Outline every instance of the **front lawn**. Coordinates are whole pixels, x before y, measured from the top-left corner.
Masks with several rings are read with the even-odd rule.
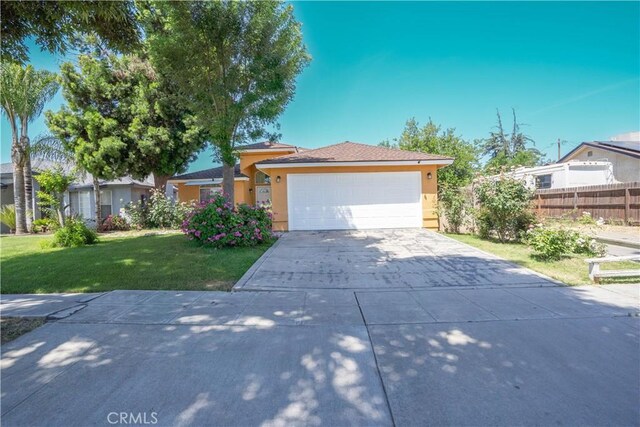
[[[266,250],[270,244],[249,248],[211,249],[201,247],[177,233],[144,235],[140,233],[130,232],[111,235],[100,235],[100,243],[78,248],[41,249],[41,242],[52,236],[5,236],[0,239],[1,293],[97,292],[118,289],[153,290],[230,290],[233,285]]]
[[[591,256],[575,255],[555,261],[542,261],[531,258],[531,249],[522,243],[500,243],[481,239],[474,235],[468,235],[446,234],[447,236],[485,251],[496,255],[522,266],[546,275],[569,285],[590,284],[591,282],[588,276],[588,264],[583,261]],[[601,269],[637,269],[639,264],[627,261],[601,264]],[[600,280],[605,283],[614,281],[618,283],[623,282],[637,282],[638,278],[623,279],[619,278],[613,279],[604,278]]]

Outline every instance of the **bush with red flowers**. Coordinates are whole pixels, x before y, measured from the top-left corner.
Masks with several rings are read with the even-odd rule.
[[[225,199],[223,195],[216,195],[211,199],[196,206],[193,211],[188,214],[182,225],[182,230],[190,239],[198,242],[203,245],[218,248],[227,247],[254,246],[272,239],[272,217],[268,208],[251,206],[244,204],[235,207]]]

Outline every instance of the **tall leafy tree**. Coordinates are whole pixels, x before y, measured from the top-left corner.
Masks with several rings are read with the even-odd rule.
[[[87,0],[83,1],[0,1],[0,13],[2,17],[0,25],[1,51],[1,61],[13,61],[21,63],[28,61],[29,50],[25,42],[27,38],[33,38],[41,49],[54,53],[64,53],[84,35],[95,34],[111,49],[127,52],[139,43],[140,33],[136,19],[136,9],[132,0],[109,1]]]
[[[229,1],[162,2],[148,3],[142,15],[152,60],[162,74],[174,76],[186,103],[208,133],[223,165],[223,190],[230,200],[234,200],[233,181],[238,145],[267,135],[266,126],[274,123],[294,95],[296,77],[311,59],[302,41],[301,25],[294,19],[292,6],[279,1],[239,2]]]
[[[196,124],[193,115],[187,110],[177,94],[171,79],[165,79],[146,61],[137,56],[120,57],[98,48],[79,56],[79,67],[68,63],[61,66],[63,91],[68,106],[56,113],[48,113],[49,128],[74,155],[76,164],[94,177],[94,189],[96,196],[96,218],[100,218],[99,179],[108,180],[128,175],[142,179],[153,172],[157,188],[163,187],[170,176],[182,171],[206,143],[206,132]]]
[[[520,129],[521,125],[517,120],[515,109],[512,109],[513,119],[513,126],[511,134],[506,133],[503,126],[500,112],[497,109],[497,124],[488,138],[479,142],[481,154],[489,158],[484,168],[489,172],[492,173],[506,167],[517,166],[534,166],[539,164],[544,161],[544,155],[538,150],[533,147],[527,147],[528,144],[536,145],[532,138],[523,133]]]
[[[117,101],[131,113],[127,123],[122,123],[126,136],[132,140],[128,173],[141,178],[153,172],[155,186],[159,189],[164,188],[170,177],[185,170],[188,165],[205,146],[207,142],[207,134],[204,128],[198,125],[196,118],[186,107],[177,89],[174,78],[163,76],[153,68],[149,62],[138,56],[131,56],[116,59],[114,71],[117,75],[129,82],[134,90],[132,95]]]
[[[74,153],[75,162],[84,170],[93,176],[93,186],[95,198],[95,214],[98,228],[100,228],[101,209],[100,188],[100,179],[109,180],[127,175],[130,143],[122,131],[122,123],[127,123],[128,114],[118,101],[130,95],[132,91],[130,86],[117,77],[112,68],[109,56],[95,56],[83,54],[78,57],[78,68],[69,62],[61,65],[61,81],[63,92],[67,105],[62,107],[59,112],[46,112],[48,126],[54,136],[60,139],[67,150]]]
[[[3,63],[0,67],[0,102],[10,124],[12,133],[12,156],[14,184],[14,201],[16,213],[16,233],[23,233],[28,231],[31,226],[33,213],[28,206],[33,199],[32,176],[30,154],[30,142],[28,130],[29,124],[41,114],[46,103],[55,95],[59,87],[55,73],[43,70],[35,70],[31,65],[24,67],[14,63]]]
[[[473,178],[476,168],[477,149],[473,144],[464,140],[456,134],[454,128],[443,129],[430,119],[425,125],[421,126],[413,117],[407,121],[400,137],[393,140],[393,142],[384,141],[379,145],[413,151],[449,156],[454,158],[454,163],[438,171],[438,185],[440,194],[445,189],[457,189],[470,183]]]

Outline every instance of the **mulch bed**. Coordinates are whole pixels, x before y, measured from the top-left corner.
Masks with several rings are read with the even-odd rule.
[[[0,326],[1,344],[4,344],[15,339],[24,334],[42,325],[46,322],[43,318],[4,317],[0,319]]]

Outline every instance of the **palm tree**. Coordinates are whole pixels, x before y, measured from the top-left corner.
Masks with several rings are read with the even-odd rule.
[[[14,186],[14,201],[16,213],[16,234],[27,233],[31,226],[33,213],[27,206],[33,199],[32,176],[30,154],[30,142],[28,134],[28,125],[40,115],[46,103],[55,95],[59,87],[56,74],[45,70],[36,71],[31,65],[24,67],[14,63],[3,63],[0,67],[0,103],[4,112],[8,119],[12,130],[12,155]]]

